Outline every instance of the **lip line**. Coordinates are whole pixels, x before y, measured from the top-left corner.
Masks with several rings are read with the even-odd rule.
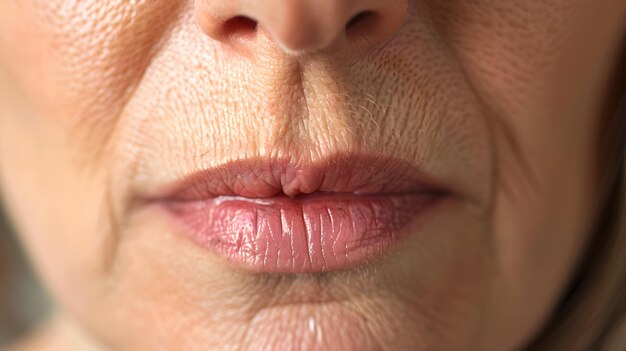
[[[149,202],[156,201],[194,201],[209,200],[227,196],[243,199],[270,199],[283,198],[295,200],[319,196],[344,196],[352,198],[363,198],[369,196],[383,197],[407,195],[424,195],[443,196],[450,195],[450,190],[445,188],[426,175],[417,167],[403,160],[391,157],[362,155],[349,153],[332,156],[312,163],[301,165],[294,164],[288,158],[255,158],[232,161],[213,167],[194,172],[164,186],[159,188],[159,192],[148,197]]]
[[[341,192],[312,192],[314,193],[303,194],[295,196],[291,196],[281,195],[269,197],[259,198],[243,197],[245,196],[221,195],[213,198],[216,202],[235,201],[242,201],[252,203],[262,204],[277,201],[293,201],[304,202],[320,200],[320,201],[335,200],[349,200],[353,199],[372,200],[388,197],[392,197],[414,195],[428,195],[433,196],[444,195],[444,193],[434,192],[422,192],[392,193],[364,194],[360,194]]]
[[[319,201],[335,201],[366,200],[378,200],[386,198],[396,198],[408,196],[417,196],[444,197],[448,193],[433,191],[427,191],[423,192],[388,193],[370,194],[339,193],[327,192],[317,192],[294,196],[279,195],[270,197],[249,197],[234,195],[221,195],[201,199],[187,200],[171,199],[166,202],[173,203],[200,202],[211,201],[218,205],[230,202],[240,202],[258,205],[272,205],[283,202],[295,202],[304,204]]]

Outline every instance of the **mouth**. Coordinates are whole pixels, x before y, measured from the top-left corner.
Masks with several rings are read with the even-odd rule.
[[[222,257],[232,264],[253,272],[302,274],[331,272],[355,268],[381,258],[392,249],[398,241],[419,230],[419,226],[424,223],[450,194],[427,177],[415,167],[403,161],[389,158],[347,155],[328,158],[321,162],[299,165],[287,159],[252,159],[236,161],[189,175],[163,188],[163,192],[153,200],[163,207],[183,235],[211,253]]]

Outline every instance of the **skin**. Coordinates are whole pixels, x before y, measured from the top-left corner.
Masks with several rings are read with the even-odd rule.
[[[376,349],[473,350],[512,349],[522,347],[541,329],[559,299],[587,241],[600,180],[600,144],[611,79],[618,65],[618,50],[626,32],[626,4],[623,0],[411,1],[398,27],[392,18],[372,45],[330,40],[323,35],[290,36],[298,25],[314,27],[335,11],[328,1],[301,15],[306,19],[270,26],[287,2],[233,2],[259,16],[259,33],[252,35],[240,26],[234,36],[219,35],[220,15],[232,10],[219,1],[121,0],[98,1],[0,1],[0,186],[5,204],[28,252],[59,306],[50,328],[24,348],[37,350],[62,344],[64,349],[166,350]],[[412,162],[454,191],[448,205],[384,259],[356,269],[332,274],[297,276],[254,274],[233,267],[184,238],[153,208],[136,204],[144,190],[160,182],[242,157],[278,156],[308,162],[350,150],[389,155]],[[356,37],[369,30],[366,23]]]

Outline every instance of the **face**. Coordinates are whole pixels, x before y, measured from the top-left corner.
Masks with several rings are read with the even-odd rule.
[[[64,313],[76,321],[90,337],[117,350],[326,349],[351,350],[406,349],[510,349],[523,345],[541,328],[558,299],[584,247],[595,210],[603,113],[626,17],[626,3],[620,0],[432,1],[271,2],[198,0],[194,2],[159,0],[59,1],[28,0],[0,2],[0,182],[5,204],[35,265]]]

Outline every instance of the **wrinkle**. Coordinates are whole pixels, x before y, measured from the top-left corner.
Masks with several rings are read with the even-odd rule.
[[[121,119],[125,116],[127,105],[132,99],[141,83],[145,74],[149,67],[151,59],[158,51],[163,42],[168,38],[165,34],[172,29],[168,26],[162,26],[160,31],[155,31],[152,37],[147,38],[146,45],[150,48],[142,63],[140,63],[133,79],[128,81],[130,85],[124,89],[125,98],[121,100],[119,109],[113,116],[106,119],[97,119],[88,124],[80,121],[69,131],[69,135],[83,135],[86,139],[103,140],[94,151],[93,157],[82,165],[88,169],[95,170],[98,164],[97,160],[101,160],[106,155],[115,155],[110,149],[115,147],[112,143]],[[112,176],[107,174],[104,208],[107,214],[109,231],[104,244],[104,252],[101,264],[102,270],[105,275],[110,275],[114,272],[121,243],[121,228],[127,222],[121,217],[121,213],[128,213],[123,209],[116,209],[113,191],[116,189]],[[137,173],[138,166],[136,161],[129,166],[131,178]],[[178,15],[179,6],[168,12],[172,19]],[[141,12],[138,8],[130,16],[134,22]],[[168,17],[164,23],[173,23]],[[128,22],[125,26],[132,26],[132,22]],[[129,204],[131,208],[135,204]],[[147,19],[151,17],[146,14]],[[120,53],[120,57],[125,56]],[[137,156],[136,160],[141,159]],[[107,108],[111,106],[103,106]]]
[[[96,60],[90,57],[76,64],[83,65],[87,62],[92,62],[95,76],[101,81],[103,75],[110,86],[99,90],[99,95],[87,97],[87,101],[97,99],[91,105],[90,112],[80,116],[70,131],[70,135],[80,135],[79,140],[91,140],[88,144],[96,145],[91,163],[103,157],[111,147],[111,143],[120,119],[124,118],[128,102],[132,100],[154,56],[158,54],[162,46],[168,39],[173,26],[181,11],[180,2],[168,2],[167,16],[159,19],[160,25],[156,26],[151,20],[155,17],[149,12],[156,11],[154,4],[138,2],[132,5],[124,6],[127,12],[123,14],[119,10],[105,11],[111,14],[110,20],[103,20],[101,26],[91,30],[101,33],[102,42],[92,48],[85,50],[81,55],[96,55]],[[130,35],[126,33],[132,28],[144,27],[143,35],[139,34]],[[78,10],[81,18],[92,10],[84,11],[78,8],[74,9],[65,8],[68,14]],[[81,76],[81,83],[96,84],[84,80],[92,78]],[[87,45],[81,38],[78,39],[80,44]],[[141,38],[141,46],[137,42],[137,37]],[[117,100],[113,105],[108,100]],[[76,90],[77,95],[83,93]],[[78,104],[86,104],[83,100]],[[92,11],[99,11],[96,7]],[[92,141],[99,140],[98,144]],[[159,3],[157,7],[164,6]],[[101,69],[103,74],[98,73]],[[110,63],[105,65],[105,61]]]

